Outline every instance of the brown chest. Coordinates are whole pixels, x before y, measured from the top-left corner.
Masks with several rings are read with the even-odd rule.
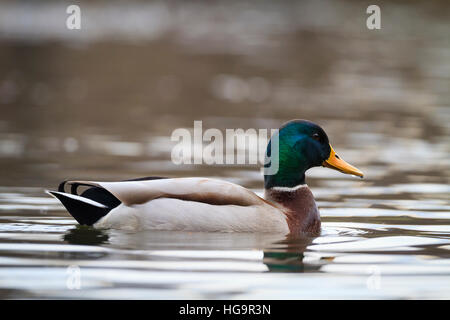
[[[304,185],[293,188],[278,188],[278,187],[265,190],[265,198],[270,201],[275,203],[281,207],[286,218],[290,231],[291,235],[306,234],[316,234],[320,233],[320,228],[321,224],[320,219],[320,215],[313,195],[307,185]]]

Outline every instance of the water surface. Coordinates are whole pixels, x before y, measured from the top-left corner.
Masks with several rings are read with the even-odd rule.
[[[377,299],[450,298],[450,149],[449,129],[450,117],[450,56],[448,3],[436,1],[405,6],[399,2],[382,4],[382,29],[375,32],[365,29],[365,7],[357,1],[315,1],[278,5],[270,2],[156,3],[133,2],[127,7],[99,2],[82,4],[85,32],[69,33],[60,22],[60,5],[49,1],[41,11],[32,3],[5,2],[0,5],[0,292],[2,298],[189,299]],[[307,181],[316,198],[322,217],[322,234],[317,238],[290,239],[279,235],[170,232],[127,232],[79,227],[58,202],[43,193],[67,178],[118,180],[150,175],[175,176],[204,176],[225,179],[262,193],[262,177],[257,166],[175,166],[170,160],[172,130],[181,127],[192,128],[194,120],[202,120],[205,128],[275,128],[292,118],[307,118],[322,125],[339,155],[365,172],[363,180],[323,168],[308,170]]]

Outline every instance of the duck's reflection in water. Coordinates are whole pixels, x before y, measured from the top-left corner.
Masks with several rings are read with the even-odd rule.
[[[278,234],[236,233],[193,232],[171,231],[154,231],[126,232],[118,230],[99,230],[92,227],[77,226],[64,234],[64,240],[71,244],[107,247],[113,249],[107,256],[113,257],[118,254],[125,257],[131,254],[130,259],[157,261],[163,259],[173,259],[180,260],[180,269],[183,269],[182,261],[220,261],[249,262],[253,264],[260,264],[261,268],[251,269],[268,272],[309,272],[317,270],[321,267],[303,263],[304,253],[315,237],[293,238]]]
[[[301,237],[288,237],[276,243],[277,249],[264,249],[263,263],[267,266],[270,272],[308,272],[315,271],[320,269],[320,265],[317,266],[304,263],[304,253],[309,245],[312,243],[315,237],[305,236]]]
[[[108,243],[109,237],[106,231],[101,230],[88,226],[77,225],[76,227],[67,231],[63,238],[67,242],[70,244],[83,245],[100,245]]]

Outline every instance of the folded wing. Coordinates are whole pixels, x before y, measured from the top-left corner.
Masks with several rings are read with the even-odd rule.
[[[236,205],[243,206],[260,205],[267,202],[251,191],[236,184],[220,180],[205,178],[168,178],[166,179],[132,181],[110,182],[82,181],[66,181],[67,184],[76,186],[81,185],[103,188],[109,192],[122,203],[129,206],[137,204],[143,204],[152,200],[160,198],[173,198],[183,200],[194,201],[217,205]]]

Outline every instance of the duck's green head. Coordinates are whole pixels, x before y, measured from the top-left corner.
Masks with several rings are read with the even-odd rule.
[[[291,188],[305,183],[305,171],[313,167],[320,166],[325,166],[346,173],[358,176],[363,177],[363,173],[358,169],[350,165],[341,159],[336,154],[331,146],[327,135],[323,129],[315,123],[305,120],[291,120],[283,125],[275,135],[271,139],[268,145],[266,153],[267,158],[266,160],[264,181],[266,189],[274,187],[286,187]],[[278,157],[275,151],[277,139],[278,141]],[[278,170],[274,170],[274,165],[278,160]]]

